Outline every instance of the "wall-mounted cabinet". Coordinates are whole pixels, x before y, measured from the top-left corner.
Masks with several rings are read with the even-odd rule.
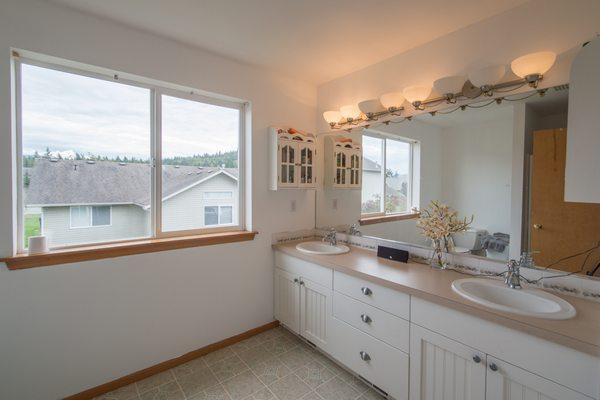
[[[277,190],[282,188],[311,189],[316,188],[317,179],[316,170],[316,150],[315,135],[299,131],[292,128],[287,129],[271,127],[269,131],[270,182],[269,185],[270,190]]]
[[[355,189],[361,189],[362,156],[361,145],[350,138],[342,136],[329,136],[325,138],[324,147],[325,173],[325,182],[328,187],[336,188]]]

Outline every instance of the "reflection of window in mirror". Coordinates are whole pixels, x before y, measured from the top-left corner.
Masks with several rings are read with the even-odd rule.
[[[368,215],[400,214],[410,212],[412,207],[411,200],[411,193],[413,177],[412,162],[413,143],[403,140],[377,137],[364,135],[362,143],[363,147],[363,163],[362,174],[363,180],[361,198],[361,214]]]

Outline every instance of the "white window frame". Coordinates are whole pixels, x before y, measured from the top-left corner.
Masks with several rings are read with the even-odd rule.
[[[204,208],[204,222],[205,226],[229,226],[233,224],[231,223],[222,224],[221,221],[222,208],[226,207],[230,207],[232,210],[232,221],[234,218],[234,209],[233,205],[205,205]],[[209,207],[217,207],[217,224],[213,224],[209,225],[206,224],[206,208],[208,208]]]
[[[418,207],[414,189],[414,183],[417,178],[415,176],[415,167],[414,163],[415,157],[415,152],[418,151],[418,142],[407,138],[395,137],[368,132],[362,135],[382,140],[382,145],[381,149],[382,153],[381,178],[380,185],[382,186],[381,190],[382,196],[380,200],[380,211],[369,213],[361,213],[361,217],[367,217],[388,216],[414,214],[413,209]],[[386,176],[387,166],[387,140],[391,140],[409,144],[409,165],[408,176],[407,199],[407,210],[403,212],[397,212],[389,213],[385,211],[385,201],[387,194]],[[361,194],[361,209],[363,199]],[[363,177],[361,175],[361,179],[364,185]],[[363,165],[364,168],[364,160]],[[362,167],[361,172],[362,175]]]
[[[112,226],[112,206],[108,205],[74,205],[69,207],[69,229],[84,229],[91,228],[108,227]],[[88,224],[83,226],[73,226],[73,220],[72,213],[74,208],[78,208],[83,207],[88,208],[89,212]],[[109,207],[109,223],[101,225],[93,225],[93,207]]]
[[[250,103],[245,101],[181,86],[123,74],[98,67],[80,64],[47,56],[26,52],[27,56],[20,55],[14,51],[12,58],[14,89],[13,95],[14,103],[16,166],[16,177],[17,221],[16,228],[17,240],[16,253],[25,253],[24,234],[23,158],[22,129],[21,66],[25,64],[88,77],[148,89],[150,93],[150,112],[151,116],[150,133],[150,163],[152,168],[151,181],[151,235],[140,238],[131,238],[78,244],[54,246],[52,249],[79,247],[91,244],[121,243],[146,238],[158,238],[184,236],[198,234],[234,231],[242,231],[246,229],[246,149],[247,121],[250,117]],[[239,111],[238,148],[238,197],[232,207],[237,208],[237,223],[208,228],[163,232],[161,228],[162,210],[162,186],[161,119],[161,104],[160,97],[164,95],[235,109]],[[232,216],[236,214],[232,209]]]

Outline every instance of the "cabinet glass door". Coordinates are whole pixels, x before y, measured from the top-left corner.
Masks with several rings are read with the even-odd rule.
[[[335,164],[334,186],[345,186],[347,180],[346,176],[347,162],[347,155],[344,151],[334,152]]]
[[[360,184],[359,180],[360,172],[360,156],[357,154],[351,154],[350,157],[350,170],[349,168],[350,176],[350,185],[353,186],[359,186]]]
[[[300,145],[300,161],[299,165],[300,169],[300,180],[299,182],[301,186],[312,186],[314,182],[314,148],[310,145]]]
[[[283,186],[293,186],[297,185],[295,164],[297,155],[296,150],[297,147],[295,143],[280,144],[280,175],[279,173],[280,184]]]

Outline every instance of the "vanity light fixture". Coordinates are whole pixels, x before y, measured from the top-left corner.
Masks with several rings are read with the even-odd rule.
[[[492,65],[469,73],[469,79],[472,84],[480,89],[482,93],[488,96],[493,96],[493,87],[500,82],[506,72],[506,65]]]
[[[405,99],[404,95],[400,92],[389,92],[391,93],[386,93],[380,96],[380,101],[383,106],[389,111],[387,112],[393,113],[399,111],[403,109],[402,104],[404,103]]]
[[[461,93],[464,85],[467,79],[465,76],[450,76],[442,78],[435,81],[433,85],[437,92],[445,98],[447,103],[456,103],[457,99],[457,95]]]
[[[521,56],[512,61],[511,66],[512,71],[518,76],[525,79],[528,84],[533,88],[537,88],[539,81],[543,78],[543,74],[547,72],[554,64],[556,59],[556,53],[549,51],[542,51]]]
[[[359,119],[360,119],[361,113],[361,112],[357,105],[345,105],[340,108],[340,111],[341,115],[346,121],[351,123]]]
[[[358,103],[358,107],[360,111],[366,115],[368,120],[376,119],[377,115],[385,111],[385,110],[381,103],[379,99],[369,99],[371,100],[366,100]]]
[[[432,88],[425,86],[420,86],[414,85],[416,86],[411,86],[407,87],[403,90],[403,94],[407,101],[411,103],[416,110],[424,110],[423,102],[428,98],[431,93]]]
[[[323,116],[326,121],[332,128],[334,127],[340,122],[341,118],[341,113],[338,111],[324,111]]]

